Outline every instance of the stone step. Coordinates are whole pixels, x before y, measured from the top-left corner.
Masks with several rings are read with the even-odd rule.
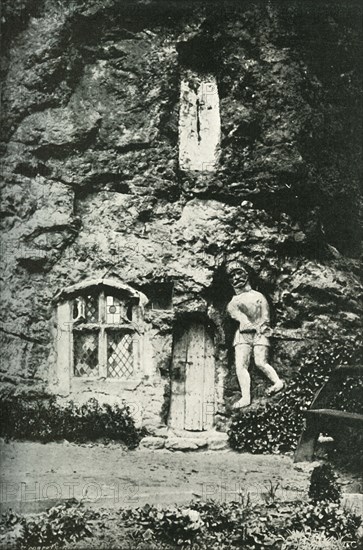
[[[171,451],[185,451],[183,452],[206,450],[229,450],[228,439],[228,435],[223,432],[212,431],[200,432],[195,432],[168,430],[167,437],[154,435],[149,435],[143,438],[140,443],[140,448],[158,450],[164,448]]]

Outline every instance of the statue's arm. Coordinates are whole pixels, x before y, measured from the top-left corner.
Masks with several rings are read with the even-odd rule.
[[[270,311],[268,303],[265,297],[263,297],[261,307],[261,315],[258,330],[260,334],[264,334],[271,331],[270,324]]]
[[[227,306],[227,311],[231,317],[239,322],[240,326],[240,330],[247,330],[255,328],[251,323],[246,315],[241,310],[239,306],[238,297],[234,297]]]

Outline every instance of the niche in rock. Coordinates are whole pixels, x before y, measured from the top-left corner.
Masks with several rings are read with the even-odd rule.
[[[149,300],[148,307],[154,310],[171,310],[173,306],[173,290],[174,286],[173,282],[163,281],[165,282],[154,282],[146,285],[143,289]]]
[[[211,172],[215,171],[218,163],[219,155],[220,131],[220,118],[218,89],[215,77],[210,74],[200,74],[191,70],[186,70],[181,79],[179,125],[179,168],[186,171],[196,171]]]

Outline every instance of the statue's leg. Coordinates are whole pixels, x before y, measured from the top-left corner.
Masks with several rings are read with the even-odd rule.
[[[273,385],[267,390],[267,394],[270,395],[276,393],[282,389],[284,385],[283,381],[281,380],[275,370],[268,362],[268,356],[269,346],[263,345],[254,345],[254,358],[256,366],[269,378]]]
[[[236,372],[240,387],[241,391],[241,399],[234,404],[232,408],[240,408],[244,407],[249,406],[251,402],[250,387],[250,376],[248,370],[249,365],[250,361],[251,351],[251,346],[247,344],[239,344],[235,346],[235,356]]]

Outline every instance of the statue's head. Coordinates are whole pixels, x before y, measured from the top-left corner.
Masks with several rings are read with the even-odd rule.
[[[242,278],[241,279],[236,281],[237,282],[233,284],[236,294],[250,290],[251,288],[248,276]]]
[[[238,294],[247,290],[251,289],[248,272],[244,270],[239,268],[239,269],[232,270],[230,274],[233,287],[236,293]]]

